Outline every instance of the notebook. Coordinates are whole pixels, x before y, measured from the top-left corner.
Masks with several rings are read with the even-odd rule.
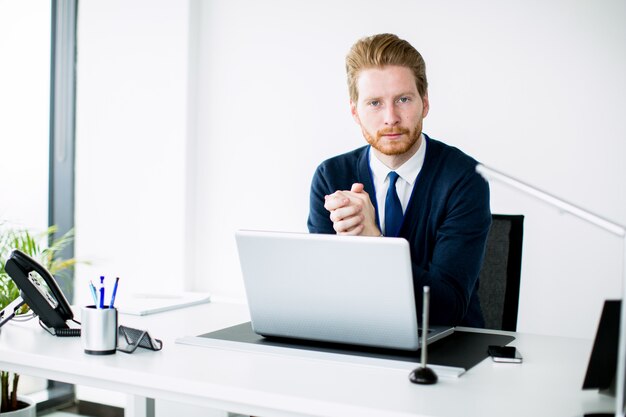
[[[133,294],[128,296],[122,295],[118,298],[117,307],[119,312],[123,314],[138,315],[142,316],[191,306],[210,302],[210,294],[206,293],[186,292],[178,292],[174,293],[162,294],[157,293],[149,294]]]
[[[420,345],[409,248],[408,242],[401,238],[362,237],[244,230],[236,231],[237,248],[254,332],[265,337],[277,337],[416,351]],[[453,327],[430,326],[427,342],[432,342],[452,333]]]

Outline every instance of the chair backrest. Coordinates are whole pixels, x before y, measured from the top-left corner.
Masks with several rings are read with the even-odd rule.
[[[517,326],[520,286],[524,215],[512,215],[492,214],[492,222],[487,241],[485,255],[479,278],[479,296],[484,317],[486,328],[502,330],[515,331]]]

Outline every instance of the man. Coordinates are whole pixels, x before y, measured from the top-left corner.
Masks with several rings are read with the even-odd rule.
[[[483,327],[484,323],[477,292],[479,274],[491,220],[488,185],[475,171],[476,161],[459,150],[422,134],[423,120],[430,111],[424,62],[418,51],[407,42],[389,33],[360,39],[351,49],[346,59],[351,113],[369,145],[325,161],[318,167],[312,182],[308,228],[311,233],[336,233],[342,235],[381,236],[400,236],[410,243],[413,275],[418,311],[421,311],[422,289],[427,284],[431,289],[431,323]]]

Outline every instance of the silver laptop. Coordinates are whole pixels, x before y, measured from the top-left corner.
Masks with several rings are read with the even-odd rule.
[[[259,335],[407,350],[417,350],[420,345],[418,331],[409,246],[407,241],[401,238],[360,237],[314,234],[240,230],[236,232],[237,247],[249,306],[253,330]],[[432,342],[453,332],[453,328],[431,326],[427,341]]]

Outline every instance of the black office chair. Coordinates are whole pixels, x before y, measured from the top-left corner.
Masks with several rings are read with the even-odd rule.
[[[516,331],[519,301],[524,215],[512,215],[492,214],[492,223],[487,240],[485,256],[479,277],[480,282],[478,292],[485,321],[485,328],[512,331]]]

